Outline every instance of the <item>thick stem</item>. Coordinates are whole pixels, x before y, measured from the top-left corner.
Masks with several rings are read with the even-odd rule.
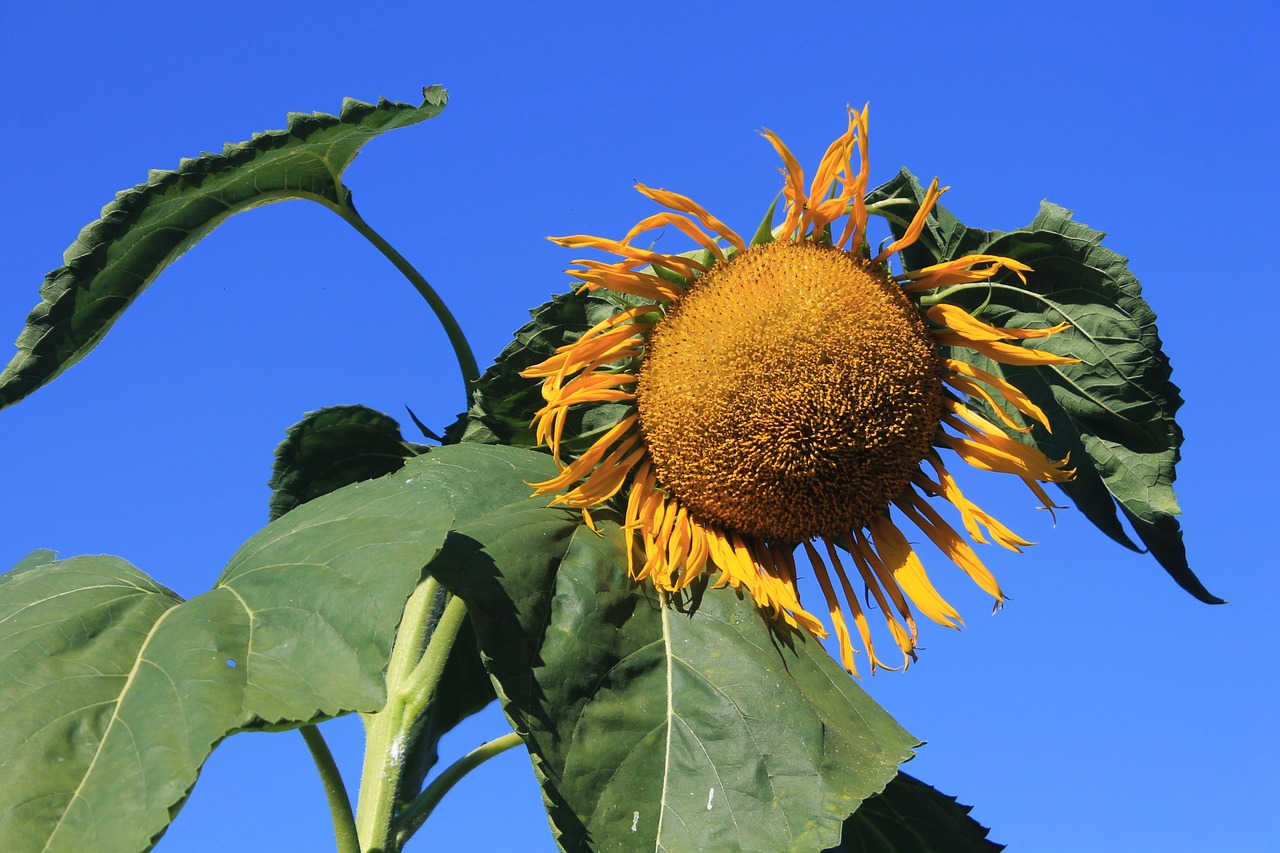
[[[392,820],[406,756],[405,749],[414,725],[436,693],[440,678],[466,614],[462,600],[449,595],[432,577],[416,588],[406,605],[387,671],[387,699],[385,707],[369,721],[356,827],[364,851],[398,849],[399,842],[393,838]]]
[[[303,725],[299,730],[310,752],[321,778],[333,821],[337,849],[338,853],[361,853],[360,843],[348,794],[333,756],[322,734],[315,725]]]
[[[523,739],[518,733],[513,732],[481,745],[448,767],[404,809],[398,821],[401,827],[397,834],[398,843],[403,844],[425,821],[440,801],[462,777],[487,760],[522,743]]]
[[[421,274],[393,247],[383,238],[348,204],[337,206],[327,205],[372,243],[414,286],[432,309],[447,334],[467,386],[468,405],[471,391],[480,375],[472,350],[461,328],[445,303]]]
[[[428,578],[417,587],[406,603],[389,662],[386,678],[387,700],[381,711],[366,718],[366,744],[356,822],[362,851],[389,850],[391,821],[405,758],[405,748],[415,719],[411,706],[416,704],[406,687],[423,654],[423,649],[428,637],[435,638],[435,627],[448,593],[434,578]]]

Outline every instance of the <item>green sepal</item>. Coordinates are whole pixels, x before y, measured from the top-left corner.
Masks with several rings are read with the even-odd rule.
[[[643,273],[651,273],[675,285],[683,291],[691,285],[691,281],[677,272],[662,266],[653,266],[639,269]],[[698,249],[675,254],[675,257],[686,258],[708,269],[718,261],[709,249]],[[730,247],[725,250],[726,258],[731,257],[737,251]]]
[[[899,773],[881,793],[867,800],[844,824],[840,845],[825,853],[994,853],[1005,847],[987,839],[988,830],[969,816],[972,807],[959,804],[957,800],[904,773]]]
[[[1135,548],[1116,514],[1116,505],[1161,566],[1186,590],[1207,604],[1223,601],[1207,591],[1188,565],[1173,487],[1183,434],[1174,417],[1182,402],[1156,329],[1155,316],[1125,258],[1100,245],[1104,234],[1072,220],[1070,211],[1046,202],[1029,226],[1010,232],[970,229],[940,205],[928,219],[918,241],[900,253],[907,271],[970,254],[991,254],[1019,260],[1032,268],[1025,286],[1007,269],[988,282],[959,285],[917,298],[926,303],[943,301],[963,307],[994,326],[1042,328],[1066,321],[1071,330],[1023,345],[1082,359],[1078,364],[1030,367],[999,364],[967,348],[953,348],[950,355],[1010,381],[1044,410],[1054,430],[1051,434],[1036,424],[1029,432],[1008,434],[1058,460],[1068,456],[1076,478],[1060,486],[1082,513],[1116,542]],[[920,205],[925,191],[905,169],[896,178],[873,191],[866,199],[900,237]],[[970,405],[987,411],[985,402],[971,398]]]
[[[747,247],[749,248],[774,242],[773,225],[777,205],[782,196],[780,191],[775,197]]]
[[[386,475],[399,469],[407,459],[427,452],[431,447],[403,440],[399,423],[389,416],[360,404],[328,407],[308,413],[286,431],[286,438],[276,449],[271,478],[270,518],[274,520],[297,506],[349,484]]]
[[[310,199],[334,208],[350,204],[350,192],[341,182],[341,175],[367,141],[389,130],[409,126],[438,115],[447,103],[447,93],[437,85],[423,90],[424,102],[417,106],[383,99],[373,105],[346,98],[339,115],[290,113],[286,129],[255,134],[249,141],[226,145],[221,154],[206,153],[180,161],[177,171],[152,171],[145,183],[120,192],[102,211],[101,218],[87,225],[64,255],[64,265],[47,274],[40,289],[41,301],[28,316],[26,326],[16,342],[18,351],[0,374],[0,408],[13,403],[45,385],[92,350],[129,305],[169,265],[229,217],[246,209],[288,199]]]

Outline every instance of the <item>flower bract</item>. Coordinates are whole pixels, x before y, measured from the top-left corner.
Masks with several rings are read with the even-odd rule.
[[[937,593],[904,529],[923,535],[1001,605],[1005,596],[970,544],[992,542],[1016,551],[1030,544],[966,498],[947,466],[957,458],[977,469],[1015,475],[1049,508],[1054,506],[1040,484],[1070,479],[1065,460],[1052,460],[1006,433],[1051,426],[1042,410],[1016,386],[953,356],[965,348],[1004,364],[1039,366],[1075,361],[1021,342],[1057,334],[1067,328],[997,328],[934,296],[950,285],[983,281],[1006,269],[1025,281],[1030,268],[1010,258],[974,254],[894,276],[889,261],[918,238],[942,190],[935,179],[903,235],[872,253],[867,240],[867,110],[850,111],[848,129],[828,147],[811,181],[777,135],[762,132],[783,159],[784,222],[747,242],[735,231],[683,194],[637,186],[665,210],[645,218],[619,240],[580,235],[552,239],[565,247],[603,250],[619,260],[579,260],[570,272],[585,289],[608,288],[635,301],[523,373],[541,381],[545,404],[534,417],[537,435],[556,454],[560,475],[535,486],[537,494],[555,494],[554,503],[584,510],[624,498],[631,576],[673,595],[707,572],[717,572],[716,583],[746,591],[770,617],[825,637],[825,624],[799,602],[795,553],[802,548],[816,575],[846,670],[855,673],[853,630],[868,655],[870,669],[895,668],[878,655],[860,597],[880,611],[905,665],[917,655],[916,611],[943,625],[959,627],[960,615]],[[630,411],[577,459],[561,459],[565,425],[571,407],[621,401]],[[670,255],[639,244],[640,236],[662,228],[678,228],[702,251]],[[1003,427],[967,404],[968,398],[987,402]],[[939,503],[959,515],[961,532],[939,512]]]

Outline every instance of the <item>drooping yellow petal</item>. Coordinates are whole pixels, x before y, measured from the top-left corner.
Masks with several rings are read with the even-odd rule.
[[[1036,366],[1079,363],[1080,359],[1074,357],[1058,355],[1049,351],[1014,345],[996,341],[974,341],[953,332],[945,332],[933,331],[938,346],[966,347],[974,350],[1000,363],[1013,365]]]
[[[818,552],[807,540],[803,544],[824,595],[830,617],[836,633],[840,654],[841,662],[846,672],[856,676],[857,672],[851,638],[844,617],[843,609],[840,605],[823,562]]]
[[[893,669],[879,660],[876,654],[868,622],[859,603],[858,599],[833,543],[830,539],[824,539],[828,559],[838,578],[846,602],[858,630],[862,645],[868,657],[870,669],[873,675],[877,668]]]
[[[967,426],[953,415],[945,415],[942,421],[968,437],[962,438],[940,433],[939,440],[954,450],[969,464],[980,469],[1030,477],[1045,482],[1066,482],[1074,476],[1074,472],[1061,466],[1068,460],[1052,461],[1037,449],[1009,438],[992,425],[990,431],[984,427],[974,429]],[[951,403],[949,407],[966,419],[986,422],[961,404]]]
[[[574,488],[557,497],[552,503],[583,508],[596,506],[609,500],[621,490],[627,477],[632,471],[637,463],[648,454],[637,436],[626,438],[602,463]]]
[[[879,557],[860,531],[855,531],[853,538],[847,535],[841,538],[864,582],[866,590],[871,594],[880,610],[895,642],[904,655],[904,668],[915,656],[917,630],[913,619],[908,622],[908,627],[904,627],[891,613],[875,569],[872,563],[879,563]],[[894,670],[903,668],[886,666],[885,669]],[[879,565],[883,571],[883,563]]]
[[[686,196],[663,189],[656,189],[637,182],[636,189],[653,200],[669,208],[692,215],[705,227],[717,233],[738,251],[746,251],[745,241],[732,229],[719,219],[708,212],[701,206]]]
[[[917,293],[955,284],[988,280],[1002,269],[1009,269],[1015,272],[1025,285],[1026,281],[1025,273],[1033,271],[1030,267],[1012,259],[994,255],[979,254],[966,256],[904,273],[896,278],[907,283],[903,289],[910,293]],[[978,264],[987,264],[981,268]]]
[[[982,382],[996,389],[1002,397],[1023,414],[1031,418],[1043,426],[1047,432],[1052,433],[1052,426],[1043,410],[1037,405],[1023,392],[1011,383],[988,372],[962,361],[948,358],[943,360],[944,367],[954,375],[946,381],[950,382],[955,375],[962,375]],[[1001,410],[989,397],[985,397],[999,415]],[[1023,431],[1021,427],[1014,426],[1011,421],[1006,421],[1017,430]]]
[[[949,187],[938,188],[938,179],[934,177],[913,219],[901,238],[894,240],[873,259],[872,264],[882,263],[895,253],[914,244],[922,231],[929,215],[940,196],[947,191]]]
[[[874,547],[897,583],[924,614],[937,623],[948,627],[959,628],[963,621],[957,612],[934,588],[916,554],[902,534],[887,516],[879,516],[870,523]]]
[[[944,497],[961,512],[963,524],[971,537],[980,544],[988,541],[981,532],[982,528],[1001,546],[1016,552],[1033,543],[1018,536],[996,519],[966,498],[936,452],[931,452],[925,457],[938,476],[937,482],[931,481],[921,471],[912,481],[925,490]]]
[[[914,524],[949,558],[958,566],[981,588],[996,598],[998,603],[1003,602],[1004,596],[994,575],[986,568],[972,548],[937,512],[926,500],[909,487],[895,503]]]
[[[610,264],[589,260],[578,261],[585,268],[580,270],[570,269],[566,273],[584,282],[581,289],[590,290],[603,288],[660,302],[674,302],[684,292],[671,283],[655,275],[627,269],[624,264]]]
[[[548,238],[553,242],[569,248],[592,248],[613,253],[628,259],[669,269],[686,278],[693,278],[695,273],[705,271],[707,267],[690,259],[641,249],[631,246],[624,242],[586,235],[568,235],[570,236]]]
[[[636,412],[626,416],[594,443],[590,449],[571,463],[558,475],[544,482],[529,484],[535,488],[535,496],[563,490],[577,480],[586,478],[612,447],[614,443],[620,439],[636,425],[638,418]]]
[[[671,225],[676,227],[704,248],[711,252],[719,261],[725,261],[724,250],[691,220],[687,217],[676,213],[665,212],[649,216],[637,223],[625,236],[623,242],[628,243],[635,237],[646,231],[667,225]]]
[[[794,156],[783,142],[771,130],[765,129],[760,132],[772,145],[784,162],[784,195],[787,200],[787,215],[781,230],[782,235],[791,238],[800,236],[798,231],[803,213],[808,204],[808,199],[805,192],[803,171]]]
[[[943,327],[932,333],[940,346],[969,347],[1001,363],[1021,365],[1072,364],[1080,362],[1078,358],[1060,355],[1047,351],[1008,344],[1004,341],[1047,338],[1072,328],[1069,324],[1063,323],[1043,329],[1025,329],[996,327],[979,320],[958,306],[942,303],[929,307],[925,312],[929,319]]]
[[[939,303],[928,308],[925,313],[933,321],[972,341],[998,341],[1019,339],[1047,338],[1072,328],[1066,322],[1043,329],[1033,329],[998,327],[986,323],[976,318],[959,306],[943,303]]]

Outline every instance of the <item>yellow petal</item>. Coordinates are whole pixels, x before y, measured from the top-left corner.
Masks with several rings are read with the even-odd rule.
[[[958,622],[962,622],[958,612],[938,594],[930,581],[914,551],[896,526],[886,516],[879,516],[872,520],[870,527],[876,550],[897,583],[926,616],[938,623],[948,627],[959,628]]]

